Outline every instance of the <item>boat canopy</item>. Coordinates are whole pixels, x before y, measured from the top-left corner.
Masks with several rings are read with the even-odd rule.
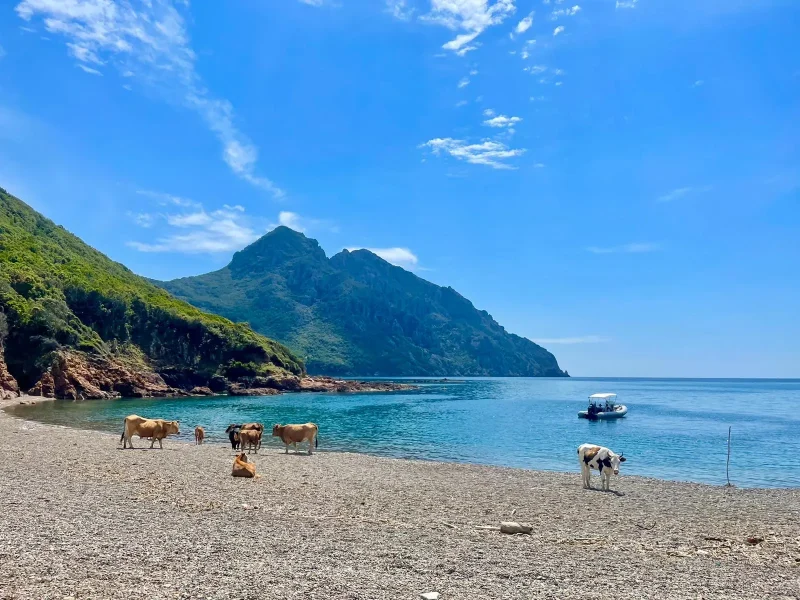
[[[599,399],[603,400],[605,399],[616,398],[618,394],[610,393],[597,393],[599,394],[594,394],[589,397],[591,399]]]

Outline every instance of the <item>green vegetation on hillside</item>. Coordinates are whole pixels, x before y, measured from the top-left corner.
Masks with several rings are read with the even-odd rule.
[[[341,375],[519,376],[564,376],[552,354],[529,340],[506,332],[486,311],[480,311],[453,289],[437,286],[383,260],[367,250],[344,251],[328,259],[316,241],[281,226],[236,254],[228,266],[216,272],[159,284],[176,296],[197,306],[235,320],[248,322],[255,330],[287,344],[302,357],[311,373]]]
[[[0,330],[5,329],[5,356],[8,368],[24,389],[30,387],[48,366],[54,350],[69,348],[102,355],[142,352],[157,370],[174,369],[204,375],[254,375],[286,370],[299,375],[304,371],[303,363],[285,347],[254,332],[245,324],[233,323],[224,317],[208,314],[174,297],[95,250],[0,188]]]

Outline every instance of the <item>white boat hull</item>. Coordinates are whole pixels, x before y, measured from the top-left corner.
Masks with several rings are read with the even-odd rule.
[[[623,405],[618,405],[614,411],[606,412],[601,412],[595,413],[593,417],[590,417],[587,410],[581,411],[578,414],[579,418],[582,418],[594,420],[605,420],[623,418],[627,413],[627,407]]]

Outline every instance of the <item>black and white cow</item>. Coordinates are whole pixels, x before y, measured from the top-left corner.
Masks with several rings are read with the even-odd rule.
[[[582,473],[583,485],[585,489],[591,488],[590,480],[592,469],[600,471],[601,477],[601,489],[609,492],[611,476],[619,474],[620,463],[627,461],[622,453],[618,455],[609,449],[604,447],[590,444],[583,444],[578,449],[578,455]]]

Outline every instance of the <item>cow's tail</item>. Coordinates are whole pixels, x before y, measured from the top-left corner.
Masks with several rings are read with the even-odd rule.
[[[315,440],[315,448],[318,448],[318,441],[319,431],[319,427],[315,424],[316,431],[315,434],[314,438]]]
[[[126,417],[123,422],[123,427],[122,434],[119,441],[122,442],[124,441],[126,428],[127,424],[127,417]]]

